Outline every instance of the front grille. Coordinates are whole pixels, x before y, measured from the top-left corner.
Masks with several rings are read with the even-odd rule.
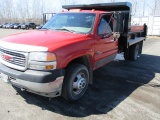
[[[0,48],[0,53],[1,55],[0,56],[2,61],[4,61],[12,64],[15,65],[22,67],[24,67],[25,69],[26,65],[26,57],[23,53],[17,52],[12,51]]]

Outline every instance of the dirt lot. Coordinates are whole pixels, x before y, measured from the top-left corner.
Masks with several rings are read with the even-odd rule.
[[[156,37],[149,37],[146,41],[144,45],[143,53],[138,60],[134,62],[128,61],[115,61],[95,71],[94,72],[94,84],[89,87],[86,94],[83,98],[76,102],[71,103],[66,101],[61,97],[50,99],[43,97],[26,92],[22,92],[13,87],[9,84],[7,84],[0,80],[0,119],[3,120],[67,120],[81,119],[88,120],[136,120],[160,120],[160,38]],[[22,32],[22,30],[6,30],[0,29],[0,37],[6,36],[10,34]]]

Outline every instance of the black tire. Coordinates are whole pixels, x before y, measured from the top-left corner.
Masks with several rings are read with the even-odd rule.
[[[89,73],[87,67],[81,64],[72,64],[66,69],[65,76],[62,88],[62,95],[66,100],[71,101],[75,101],[81,98],[84,94],[85,93],[88,86],[89,80]]]
[[[140,37],[145,37],[144,32],[141,32],[140,35]]]
[[[138,59],[137,58],[139,54],[139,44],[134,44],[136,45],[132,45],[130,49],[130,55],[129,56],[130,60],[134,61]]]
[[[139,54],[142,54],[143,42],[142,40],[139,44]]]
[[[140,33],[136,33],[138,34],[135,36],[140,37]]]
[[[135,39],[135,35],[136,34],[132,33],[130,39]]]
[[[129,53],[129,49],[126,48],[124,52],[124,59],[126,60],[130,60],[130,59],[129,56],[130,58]]]

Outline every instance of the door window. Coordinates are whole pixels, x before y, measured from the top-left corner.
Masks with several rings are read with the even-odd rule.
[[[107,34],[112,33],[111,24],[112,23],[108,21],[110,21],[110,16],[106,15],[108,16],[103,16],[100,21],[99,23],[98,30],[98,35]]]

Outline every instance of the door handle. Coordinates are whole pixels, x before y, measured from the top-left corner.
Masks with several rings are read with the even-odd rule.
[[[106,41],[105,44],[115,42],[115,40],[108,40],[110,41]]]
[[[116,40],[111,40],[108,42],[114,42]]]
[[[99,51],[95,52],[98,54],[102,54],[104,52]]]

